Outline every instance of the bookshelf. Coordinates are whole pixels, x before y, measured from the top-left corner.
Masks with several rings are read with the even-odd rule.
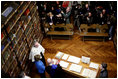
[[[29,56],[30,50],[33,44],[34,39],[37,39],[40,44],[43,38],[43,34],[41,30],[40,23],[40,19],[39,14],[37,8],[38,10],[38,8],[35,1],[2,1],[1,20],[2,21],[1,24],[1,69],[6,73],[10,75],[10,77],[17,77],[21,70],[22,70],[27,73],[28,71],[29,73],[30,68],[29,63],[30,65]],[[8,15],[7,12],[8,8],[10,11],[10,13]],[[7,14],[7,18],[6,16]]]

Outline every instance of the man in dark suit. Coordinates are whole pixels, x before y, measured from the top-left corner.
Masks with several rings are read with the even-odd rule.
[[[99,24],[101,25],[106,24],[107,20],[107,16],[106,11],[104,8],[101,13],[100,13],[98,17],[99,19]]]
[[[87,18],[86,16],[88,26],[92,24],[93,22],[93,18],[91,12],[89,12]]]
[[[88,12],[92,11],[91,10],[88,4],[87,3],[83,9],[83,13],[85,16],[89,13]]]
[[[73,15],[74,21],[74,26],[77,26],[80,31],[80,25],[82,21],[82,9],[80,4],[77,4],[77,5],[74,10],[74,17]]]
[[[107,64],[106,63],[102,63],[100,69],[101,69],[100,76],[98,77],[103,78],[108,78],[108,77]]]

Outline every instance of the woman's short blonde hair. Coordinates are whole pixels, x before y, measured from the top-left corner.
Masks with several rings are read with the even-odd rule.
[[[53,16],[52,12],[50,12],[46,15],[50,16]]]

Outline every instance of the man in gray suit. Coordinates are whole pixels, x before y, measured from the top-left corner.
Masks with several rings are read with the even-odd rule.
[[[64,17],[64,22],[65,20],[66,24],[70,24],[70,18],[69,20],[71,13],[71,8],[69,7],[67,7],[66,12],[65,14],[62,10],[61,12]]]

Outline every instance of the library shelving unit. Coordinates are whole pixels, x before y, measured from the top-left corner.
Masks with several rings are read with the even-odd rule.
[[[1,4],[1,23],[1,70],[8,74],[11,77],[17,77],[20,72],[23,71],[27,73],[30,69],[30,65],[29,56],[30,51],[33,44],[34,39],[37,39],[40,44],[43,38],[43,34],[41,30],[40,23],[40,19],[39,14],[37,8],[38,10],[38,8],[35,1],[2,1]]]

